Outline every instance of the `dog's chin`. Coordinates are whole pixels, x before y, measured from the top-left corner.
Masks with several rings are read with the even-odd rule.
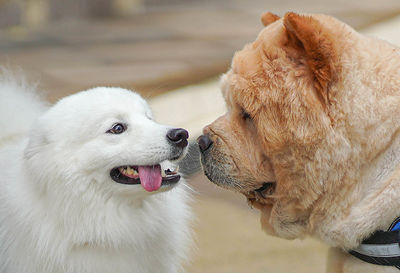
[[[204,166],[203,165],[203,169],[204,173],[209,180],[213,183],[220,187],[230,190],[236,191],[240,191],[241,185],[240,187],[240,182],[228,175],[226,175],[222,172],[221,172],[214,167],[210,169]]]
[[[243,187],[243,183],[234,177],[226,173],[224,167],[217,164],[211,163],[206,163],[206,165],[203,161],[203,171],[206,176],[210,181],[219,186],[226,189],[241,192]]]
[[[226,173],[226,170],[230,168],[228,168],[221,166],[202,157],[202,161],[203,171],[206,176],[210,181],[219,186],[223,188],[241,193],[246,196],[250,200],[254,200],[258,201],[267,200],[274,194],[276,186],[276,181],[268,181],[256,183],[251,183],[248,181],[244,181],[231,175]]]
[[[237,191],[240,187],[240,182],[233,178],[233,177],[226,173],[226,168],[225,168],[219,164],[210,156],[208,151],[201,153],[201,163],[203,172],[208,179],[215,184],[226,189],[231,190]]]

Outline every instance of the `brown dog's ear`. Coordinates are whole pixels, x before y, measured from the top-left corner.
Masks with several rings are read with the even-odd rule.
[[[332,80],[334,74],[333,69],[333,57],[335,54],[333,46],[333,38],[329,31],[325,30],[321,24],[314,18],[310,16],[305,16],[291,12],[284,15],[283,22],[287,32],[290,46],[294,47],[304,53],[305,55],[307,63],[314,76],[314,85],[318,92],[318,96],[327,107],[329,103],[328,85]]]
[[[264,26],[266,26],[280,19],[280,17],[279,16],[274,14],[270,12],[265,12],[261,17],[261,21]]]

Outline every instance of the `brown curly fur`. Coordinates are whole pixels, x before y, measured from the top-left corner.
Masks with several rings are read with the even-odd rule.
[[[248,197],[250,203],[261,210],[261,222],[265,232],[289,239],[311,235],[338,249],[332,250],[329,272],[397,272],[394,268],[375,266],[361,262],[339,250],[353,248],[374,231],[387,228],[400,212],[400,181],[399,177],[400,145],[398,134],[400,126],[400,50],[382,41],[362,36],[344,23],[325,15],[302,15],[288,12],[282,19],[268,13],[261,21],[267,25],[254,42],[246,46],[234,56],[231,69],[221,78],[221,89],[227,105],[227,113],[203,129],[213,142],[210,149],[201,155],[205,173],[216,184],[242,193]],[[272,182],[274,186],[265,193],[256,192],[266,182]]]

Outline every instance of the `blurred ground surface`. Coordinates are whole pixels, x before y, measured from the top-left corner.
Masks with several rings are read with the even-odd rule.
[[[0,31],[0,63],[23,68],[31,79],[38,80],[41,86],[49,92],[49,99],[53,101],[63,96],[94,85],[114,85],[137,88],[146,97],[157,96],[150,100],[159,120],[190,128],[193,140],[199,133],[200,128],[223,112],[223,104],[215,81],[165,94],[159,94],[182,85],[199,81],[227,70],[232,54],[246,43],[253,40],[261,28],[259,21],[260,14],[268,9],[281,15],[288,10],[329,13],[359,29],[390,18],[400,12],[400,0],[375,1],[313,0],[297,1],[292,0],[264,1],[219,0],[191,2],[187,6],[156,8],[131,18],[102,21],[62,21],[44,29],[30,32],[25,29],[12,29]],[[191,264],[186,267],[186,273],[240,273],[251,272],[264,273],[275,272],[315,273],[324,272],[327,247],[311,239],[287,241],[264,235],[260,228],[257,211],[249,208],[241,195],[222,190],[210,183],[199,173],[188,179],[195,191],[193,205],[196,220],[193,226],[198,240]],[[399,35],[396,27],[394,32],[388,32],[388,36]]]
[[[255,0],[251,1],[233,0],[199,0],[188,2],[184,5],[165,4],[160,6],[155,6],[130,18],[121,18],[85,21],[65,20],[55,22],[41,29],[31,30],[20,27],[11,28],[0,31],[0,62],[21,67],[33,78],[40,79],[41,85],[50,92],[50,99],[54,100],[64,95],[96,85],[117,85],[137,89],[148,97],[187,84],[199,81],[227,70],[233,53],[247,42],[252,41],[261,28],[260,15],[265,11],[272,11],[281,15],[288,11],[318,12],[331,14],[359,29],[398,14],[400,10],[400,0],[369,0],[359,1],[337,0],[283,0],[277,1]]]

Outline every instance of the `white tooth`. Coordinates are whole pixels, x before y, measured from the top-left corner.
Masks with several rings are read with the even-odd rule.
[[[127,170],[127,174],[132,175],[133,175],[133,169],[132,168],[128,166]]]
[[[162,177],[166,177],[165,170],[163,169],[161,169],[161,175]]]
[[[179,165],[177,165],[174,170],[173,172],[177,172],[175,173],[179,172]]]
[[[131,169],[133,170],[133,175],[138,175],[138,173],[135,169]]]

